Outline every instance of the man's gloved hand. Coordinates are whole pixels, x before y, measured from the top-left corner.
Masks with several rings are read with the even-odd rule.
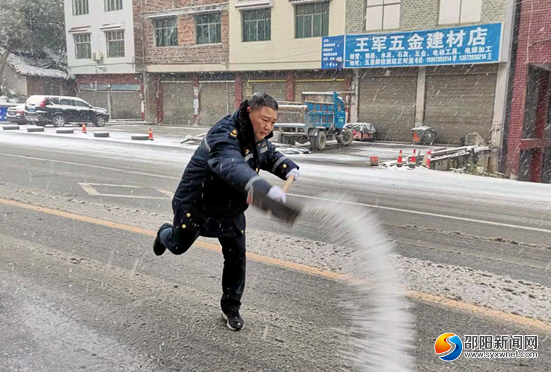
[[[287,173],[286,177],[288,180],[290,176],[293,175],[294,177],[294,181],[298,181],[299,177],[299,170],[295,168],[296,169],[293,169]]]
[[[267,194],[268,198],[285,203],[286,203],[286,194],[284,190],[281,187],[277,186],[272,186]]]

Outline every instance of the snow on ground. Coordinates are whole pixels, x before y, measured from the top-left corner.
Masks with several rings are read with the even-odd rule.
[[[330,163],[340,156],[320,153],[314,156],[318,160],[328,159],[328,163],[312,162],[313,154],[287,155],[301,165],[301,176],[311,178],[322,179],[326,182],[334,182],[365,190],[395,190],[397,194],[410,195],[435,195],[435,197],[453,199],[459,201],[465,200],[491,202],[501,205],[517,206],[521,203],[530,203],[533,208],[551,209],[551,186],[547,184],[528,183],[509,180],[436,171],[419,168],[412,170],[406,168],[390,168],[346,166],[347,162],[336,165]],[[179,139],[158,137],[153,141],[131,141],[127,133],[112,133],[113,138],[92,140],[93,134],[82,135],[76,127],[74,135],[59,135],[47,128],[46,134],[40,134],[21,132],[0,132],[0,147],[2,143],[26,147],[33,147],[37,146],[59,150],[72,151],[104,157],[117,158],[139,162],[155,163],[164,162],[177,166],[184,166],[190,159],[196,146],[179,144]]]
[[[547,310],[551,295],[551,288],[540,284],[461,266],[441,264],[409,257],[393,255],[392,262],[399,272],[400,281],[410,290],[433,294],[456,300],[480,305],[494,309],[529,317],[551,323],[551,313]],[[354,248],[346,246],[263,230],[248,229],[248,251],[265,256],[287,260],[346,275],[353,273],[353,263]],[[27,187],[16,190],[0,185],[0,191],[3,197],[31,204],[58,209],[94,218],[98,218],[151,230],[172,219],[169,209],[165,214],[154,213],[144,209],[127,208],[102,201],[94,202],[82,200],[72,194],[55,194],[51,192]],[[216,239],[200,238],[200,240],[217,244]]]

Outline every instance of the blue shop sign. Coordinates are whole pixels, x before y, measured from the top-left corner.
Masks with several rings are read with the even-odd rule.
[[[322,40],[322,69],[339,69],[343,68],[345,37],[341,35],[341,36],[324,37]]]
[[[500,62],[502,31],[502,23],[438,29],[426,31],[414,31],[401,33],[385,34],[349,35],[322,38],[322,68],[326,69],[335,68],[359,68],[446,65],[491,63]]]

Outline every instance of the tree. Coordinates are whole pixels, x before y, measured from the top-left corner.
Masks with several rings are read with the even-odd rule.
[[[3,74],[10,54],[17,50],[26,50],[37,53],[49,50],[62,55],[66,50],[63,0],[36,0],[32,1],[12,0],[0,0],[0,52],[2,56],[0,63],[0,83],[3,79]]]
[[[25,1],[17,0],[20,5],[22,13],[29,31],[30,40],[29,41],[29,46],[32,51],[39,51],[48,49],[58,54],[64,54],[66,49],[64,10],[63,0],[43,0]]]
[[[1,87],[1,83],[3,80],[3,74],[8,58],[13,51],[17,49],[24,49],[28,46],[29,34],[29,30],[25,22],[24,18],[17,0],[0,0],[0,51],[2,54],[2,58],[0,62],[0,94],[2,94]]]

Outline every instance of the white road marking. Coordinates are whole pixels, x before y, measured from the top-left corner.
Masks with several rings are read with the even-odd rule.
[[[170,198],[172,199],[174,197],[174,193],[173,193],[169,191],[160,189],[155,189],[158,191],[166,195]]]
[[[50,162],[70,165],[83,166],[94,168],[127,173],[147,176],[161,178],[165,179],[180,180],[181,178],[165,176],[154,174],[135,171],[124,170],[122,169],[102,166],[73,162],[64,161],[41,158],[36,157],[24,156],[10,154],[0,153],[1,156],[6,156],[25,159],[44,161],[48,161]]]
[[[90,195],[92,195],[97,196],[101,194],[87,183],[78,183],[84,190],[85,191]]]
[[[348,203],[365,207],[399,212],[447,219],[482,224],[493,226],[505,227],[523,230],[541,232],[551,234],[551,230],[539,228],[488,221],[454,216],[417,211],[403,209],[362,203],[339,201],[343,203]],[[132,174],[135,174],[179,181],[181,178],[167,176],[155,174],[132,171],[121,169],[94,165],[41,158],[0,153],[0,155],[33,160],[48,161],[56,163],[83,166],[107,170]],[[289,194],[289,195],[302,198],[326,201],[337,201],[317,197],[295,194]]]
[[[344,201],[335,200],[289,193],[288,195],[315,200],[336,202],[341,203],[355,205],[377,209],[387,210],[420,215],[462,221],[504,227],[547,233],[551,234],[551,230],[547,229],[516,225],[482,220],[439,214],[427,212],[415,211],[403,209],[363,203]]]
[[[96,196],[103,196],[124,198],[145,199],[151,199],[162,200],[171,199],[174,195],[168,191],[145,186],[123,185],[106,184],[92,183],[78,183],[89,195]],[[143,196],[134,195],[116,194],[112,194],[102,193],[96,190],[93,186],[119,187],[121,188],[140,189],[151,189],[157,191],[167,196],[165,197]]]

